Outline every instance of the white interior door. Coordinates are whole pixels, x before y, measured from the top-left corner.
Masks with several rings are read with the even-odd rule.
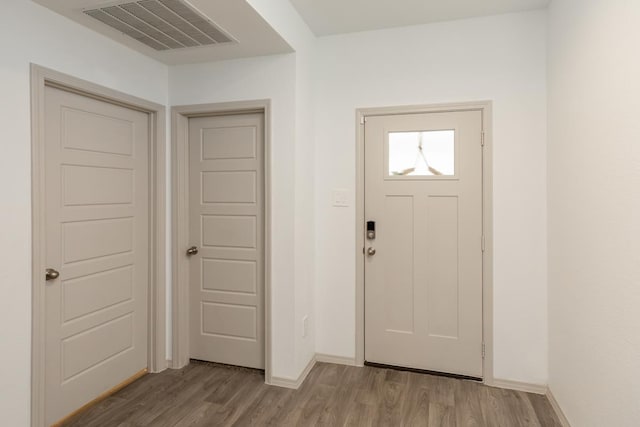
[[[367,117],[365,127],[365,220],[375,222],[375,236],[365,236],[365,360],[370,362],[478,377],[482,377],[482,119],[479,111],[414,114]]]
[[[46,312],[45,377],[46,424],[50,425],[147,367],[148,239],[149,197],[148,182],[149,119],[147,114],[47,86],[45,94],[45,121],[46,263],[53,271],[46,282],[45,299]]]
[[[264,132],[264,114],[241,114],[224,116],[193,118],[189,120],[190,182],[190,230],[191,242],[200,252],[190,254],[190,358],[264,369]]]

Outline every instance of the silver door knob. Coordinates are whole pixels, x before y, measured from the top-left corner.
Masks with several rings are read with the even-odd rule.
[[[56,270],[51,268],[47,268],[45,271],[45,277],[46,281],[54,280],[58,278],[60,275],[60,273]]]
[[[372,247],[369,247],[367,250],[367,254],[368,256],[372,256],[376,254],[376,249]]]
[[[195,246],[193,246],[186,250],[187,257],[188,256],[192,256],[198,254],[198,248]]]

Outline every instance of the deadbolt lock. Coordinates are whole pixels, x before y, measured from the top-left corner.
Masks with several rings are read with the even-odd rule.
[[[375,221],[367,221],[366,226],[366,235],[368,240],[372,240],[376,238],[376,226]]]

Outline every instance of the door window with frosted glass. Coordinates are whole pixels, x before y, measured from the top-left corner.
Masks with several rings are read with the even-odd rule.
[[[410,178],[451,177],[456,176],[455,153],[455,130],[439,130],[433,131],[388,132],[388,177],[401,178],[406,177]]]

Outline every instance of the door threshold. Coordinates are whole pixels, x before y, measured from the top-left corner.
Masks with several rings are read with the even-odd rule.
[[[205,365],[216,367],[221,367],[231,369],[244,370],[255,371],[259,372],[263,374],[265,373],[265,369],[256,368],[243,366],[211,361],[199,359],[190,358],[190,363]]]
[[[364,364],[366,366],[385,369],[389,369],[430,375],[439,376],[457,379],[474,381],[478,382],[482,382],[484,380],[482,378],[458,374],[427,370],[415,368],[399,366],[383,364],[372,362],[365,361]]]

